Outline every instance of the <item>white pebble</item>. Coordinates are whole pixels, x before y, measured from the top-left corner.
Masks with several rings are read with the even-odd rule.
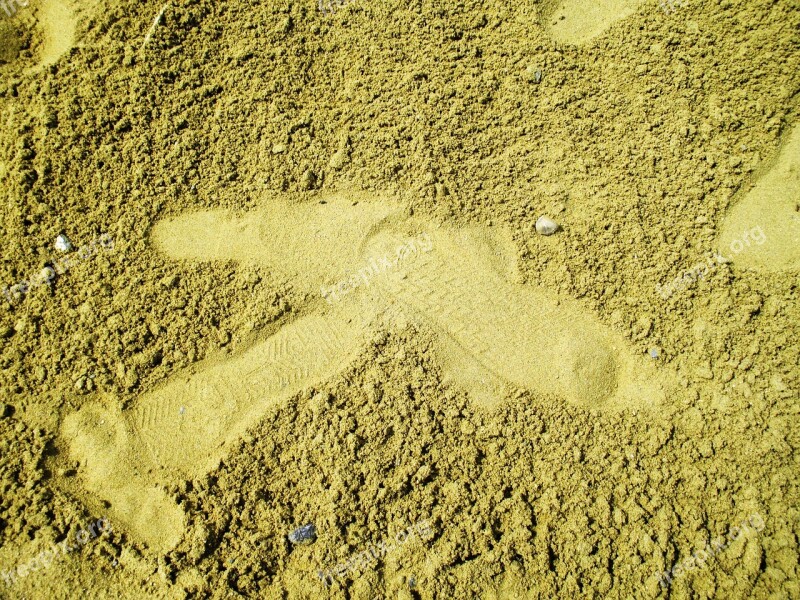
[[[548,217],[542,215],[537,221],[535,225],[536,232],[541,235],[551,235],[555,233],[559,228],[558,224]]]
[[[59,251],[63,252],[67,252],[72,249],[72,245],[70,241],[65,234],[60,234],[56,239],[55,244],[55,248]]]
[[[49,285],[55,278],[56,273],[51,267],[45,267],[41,270],[39,275],[41,279],[43,284]]]

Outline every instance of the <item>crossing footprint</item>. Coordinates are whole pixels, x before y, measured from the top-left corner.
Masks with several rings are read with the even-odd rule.
[[[227,447],[264,414],[268,408],[341,370],[361,346],[368,310],[352,310],[352,305],[329,306],[319,297],[324,310],[285,322],[275,333],[238,356],[217,364],[184,370],[161,387],[140,397],[130,408],[120,412],[113,398],[90,403],[66,419],[61,429],[72,459],[79,461],[86,490],[110,504],[109,513],[155,551],[166,552],[179,542],[185,529],[185,514],[163,489],[178,482],[204,475],[226,453]],[[151,234],[154,245],[173,259],[258,261],[281,271],[299,287],[318,296],[324,273],[343,273],[358,260],[358,247],[369,229],[392,212],[384,205],[358,205],[353,196],[329,198],[325,205],[275,205],[237,220],[220,210],[192,213],[160,223]]]
[[[451,378],[474,390],[475,398],[496,402],[499,396],[491,391],[507,385],[531,390],[589,408],[608,410],[655,407],[662,403],[674,380],[647,361],[631,352],[626,341],[573,300],[559,297],[545,289],[514,283],[509,277],[513,257],[503,239],[486,228],[456,229],[443,228],[427,232],[429,251],[419,253],[414,261],[405,261],[376,280],[387,303],[397,302],[438,331],[441,347],[440,356]],[[420,229],[425,229],[425,224],[387,220],[382,228],[365,243],[365,256],[385,256]]]
[[[111,398],[89,403],[65,420],[61,431],[73,460],[79,461],[86,490],[109,504],[109,515],[156,551],[169,551],[183,538],[186,515],[164,490],[177,482],[203,476],[226,454],[228,447],[273,406],[306,388],[333,376],[357,356],[377,321],[401,313],[426,322],[436,334],[445,375],[485,405],[497,402],[510,387],[521,387],[584,406],[605,410],[658,406],[668,388],[669,378],[629,351],[624,340],[571,300],[512,282],[511,255],[502,239],[483,230],[434,229],[427,223],[409,218],[386,198],[375,201],[351,194],[329,196],[320,204],[273,201],[257,211],[236,218],[221,211],[196,212],[163,221],[151,232],[154,246],[178,261],[235,260],[265,264],[310,296],[303,315],[279,324],[274,333],[234,358],[181,371],[161,387],[141,396],[123,412]]]
[[[723,222],[718,242],[720,253],[742,267],[771,272],[800,269],[800,125],[796,125],[791,131],[774,160],[752,188],[734,206]]]

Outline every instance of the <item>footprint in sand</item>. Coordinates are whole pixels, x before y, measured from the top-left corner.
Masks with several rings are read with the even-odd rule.
[[[545,22],[549,24],[549,31],[552,38],[556,41],[569,44],[580,45],[588,42],[600,35],[614,23],[632,15],[645,0],[552,0],[544,3],[543,12]]]
[[[720,254],[730,257],[735,264],[752,269],[772,272],[800,269],[800,124],[792,129],[773,162],[768,164],[753,188],[744,194],[724,220],[718,242]],[[758,228],[762,228],[755,233],[763,235],[749,233]]]
[[[491,390],[508,384],[559,397],[577,405],[600,409],[645,408],[660,404],[664,399],[666,383],[654,366],[629,351],[625,340],[572,300],[558,297],[545,289],[513,283],[508,276],[513,273],[513,255],[508,241],[484,228],[429,230],[431,252],[424,253],[375,279],[385,305],[397,304],[436,330],[446,374],[470,390],[480,403],[495,403],[499,396]],[[365,255],[386,255],[417,231],[427,229],[423,223],[392,223],[387,220],[382,229],[367,240]],[[479,383],[492,382],[482,390]]]
[[[20,64],[26,74],[32,74],[47,66],[54,64],[76,44],[76,28],[81,15],[90,11],[99,4],[99,0],[90,0],[79,5],[75,0],[29,0],[26,6],[21,6],[13,0],[4,0],[12,14],[9,18],[0,9],[0,64],[17,62],[23,55],[23,48],[31,47],[31,57]]]
[[[264,263],[315,299],[309,301],[309,313],[282,325],[274,334],[233,359],[177,375],[160,388],[142,396],[124,414],[100,402],[85,406],[65,420],[63,432],[73,458],[81,462],[87,489],[110,503],[113,516],[154,549],[168,550],[180,541],[184,527],[184,513],[161,491],[163,486],[204,475],[226,453],[226,447],[262,416],[267,408],[335,374],[359,353],[376,321],[400,313],[427,323],[437,334],[440,358],[448,378],[461,385],[481,404],[495,404],[509,386],[521,387],[596,409],[657,406],[663,401],[669,378],[627,348],[624,340],[575,303],[542,290],[510,282],[512,260],[507,241],[484,230],[432,229],[428,224],[408,218],[389,202],[339,195],[319,204],[274,202],[263,209],[235,219],[220,211],[199,212],[164,221],[151,234],[155,246],[172,258],[187,260],[234,260]],[[365,264],[374,267],[368,279],[335,301],[325,302],[320,293],[326,286],[365,271]],[[400,260],[388,261],[422,234],[427,247],[416,246]]]
[[[32,71],[55,63],[63,55],[75,44],[76,25],[79,17],[78,6],[76,2],[68,0],[42,0],[35,5],[37,17],[41,32],[40,44],[38,50],[37,63]],[[91,4],[97,4],[96,0]]]

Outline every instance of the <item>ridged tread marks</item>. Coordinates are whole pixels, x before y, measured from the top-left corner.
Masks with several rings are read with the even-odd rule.
[[[202,371],[186,379],[178,379],[147,395],[134,408],[131,417],[137,434],[156,464],[163,467],[194,470],[205,462],[201,456],[227,442],[259,415],[262,407],[294,393],[317,377],[323,377],[333,371],[339,361],[354,350],[351,338],[335,320],[315,316],[305,318],[287,326],[240,357]]]
[[[505,352],[497,352],[494,346],[488,341],[499,332],[503,336],[524,343],[523,336],[519,335],[520,330],[529,331],[537,325],[520,321],[525,315],[525,307],[514,301],[516,294],[494,274],[485,272],[470,272],[466,269],[459,269],[458,259],[450,261],[439,255],[435,244],[434,250],[417,264],[409,265],[404,278],[390,277],[383,283],[389,294],[423,314],[429,321],[436,323],[470,354],[494,371],[503,368]]]

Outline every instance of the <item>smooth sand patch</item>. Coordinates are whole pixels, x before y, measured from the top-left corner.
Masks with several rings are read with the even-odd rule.
[[[740,266],[765,271],[781,271],[789,269],[800,269],[800,126],[795,126],[789,134],[773,163],[750,190],[734,206],[723,223],[718,244],[719,252]],[[745,233],[761,227],[766,240],[760,244],[753,241],[753,235]]]
[[[38,16],[44,31],[44,37],[40,51],[39,60],[37,67],[41,67],[53,64],[74,45],[77,20],[77,14],[76,7],[70,2],[62,0],[44,0],[38,7]]]
[[[630,16],[644,0],[564,0],[560,2],[552,2],[544,11],[550,34],[555,40],[563,43],[579,45],[587,42],[600,35],[616,22]]]
[[[123,413],[102,403],[86,405],[66,420],[63,429],[73,459],[81,462],[87,489],[111,504],[110,514],[150,546],[163,552],[175,546],[184,534],[185,516],[162,488],[205,474],[226,454],[227,448],[272,407],[311,385],[333,376],[357,355],[376,316],[403,313],[423,320],[435,331],[446,376],[482,405],[496,404],[513,385],[593,408],[655,407],[664,400],[665,377],[626,348],[625,341],[574,302],[538,289],[509,282],[514,258],[503,241],[484,229],[437,229],[405,217],[400,209],[386,202],[357,202],[340,194],[318,203],[293,204],[274,200],[263,209],[236,219],[220,211],[198,212],[163,221],[152,234],[154,244],[173,259],[257,261],[283,272],[300,288],[319,295],[322,286],[368,264],[374,267],[364,285],[334,302],[316,301],[316,312],[285,323],[273,335],[239,355],[216,364],[199,365],[178,374],[161,387],[142,396]]]
[[[266,202],[261,209],[238,218],[220,210],[195,212],[162,221],[153,229],[152,238],[155,247],[175,260],[230,260],[256,262],[267,265],[281,273],[295,285],[318,294],[322,285],[339,279],[360,266],[359,247],[372,228],[400,209],[385,202],[370,202],[366,196],[353,193],[328,195],[321,203],[291,203],[276,201]]]

